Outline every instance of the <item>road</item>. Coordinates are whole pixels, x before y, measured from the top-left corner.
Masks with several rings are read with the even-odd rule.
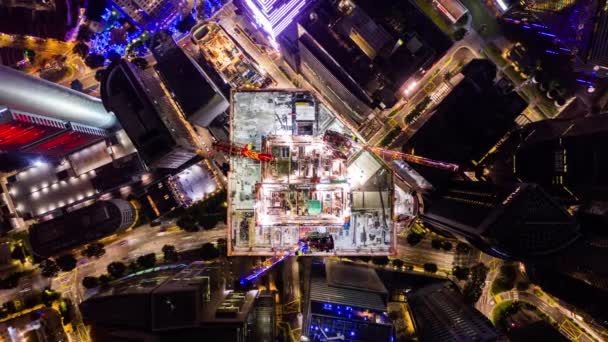
[[[392,128],[391,124],[405,128],[405,130],[393,145],[399,146],[405,142],[429,117],[430,111],[428,110],[419,117],[414,124],[410,125],[405,123],[405,118],[416,106],[419,102],[427,96],[431,96],[432,102],[428,109],[434,104],[439,103],[443,98],[449,94],[453,86],[445,80],[448,74],[452,76],[464,65],[474,58],[479,57],[479,43],[478,38],[474,32],[470,32],[462,41],[455,43],[439,61],[432,66],[416,84],[410,95],[400,101],[392,108],[385,110],[383,114],[388,118],[384,121],[390,124],[385,126],[369,139],[371,143],[379,142]]]
[[[479,260],[491,268],[486,277],[486,283],[479,301],[476,304],[476,308],[486,316],[491,319],[494,308],[499,303],[508,300],[516,300],[528,302],[536,307],[558,323],[559,331],[566,337],[572,340],[579,341],[593,341],[591,336],[600,341],[605,339],[601,335],[588,326],[582,320],[575,320],[583,328],[583,330],[570,322],[575,319],[573,314],[568,310],[560,306],[557,302],[552,300],[545,294],[539,297],[534,292],[534,288],[538,288],[534,286],[525,291],[512,290],[500,293],[494,296],[491,295],[491,286],[498,274],[502,261],[482,253]]]
[[[97,276],[107,273],[107,265],[114,261],[129,262],[144,254],[157,253],[157,260],[162,260],[162,247],[166,244],[174,245],[178,251],[197,248],[206,242],[212,242],[225,237],[225,226],[220,226],[213,230],[190,233],[176,230],[161,232],[159,227],[152,227],[145,225],[124,234],[105,246],[106,253],[98,259],[81,258],[76,269],[72,271],[60,273],[58,277],[54,278],[50,281],[51,288],[60,292],[66,297],[70,298],[76,306],[85,298],[85,292],[81,284],[83,278],[87,276]],[[37,292],[50,285],[49,280],[42,277],[37,269],[33,275],[22,279],[17,289],[11,290],[5,290],[0,292],[2,302],[19,298],[19,295],[30,291]],[[79,310],[76,310],[76,317],[73,331],[69,334],[72,341],[88,341],[88,333],[81,321]]]
[[[397,245],[397,257],[408,263],[421,267],[426,263],[435,263],[441,271],[448,272],[452,271],[454,259],[454,253],[435,249],[431,247],[431,240],[427,239],[422,240],[421,242],[414,246],[410,246],[403,238],[398,238]]]
[[[568,314],[564,313],[562,309],[557,305],[553,306],[544,301],[533,293],[526,291],[509,291],[501,293],[495,297],[497,302],[502,302],[508,300],[528,302],[550,317],[557,322],[559,331],[567,338],[573,341],[590,342],[595,340],[587,334],[590,334],[600,341],[604,339],[591,330],[582,330],[576,325],[572,323],[573,320],[569,318]],[[577,324],[585,324],[582,322],[577,320]]]

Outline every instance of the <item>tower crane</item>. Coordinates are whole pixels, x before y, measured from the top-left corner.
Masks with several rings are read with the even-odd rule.
[[[223,142],[217,142],[213,144],[215,149],[233,155],[240,156],[255,160],[262,161],[272,161],[273,159],[272,155],[266,153],[262,153],[253,151],[251,144],[244,145],[240,145],[221,141]]]
[[[329,130],[324,133],[323,140],[335,149],[347,155],[354,149],[365,149],[383,158],[400,159],[408,162],[453,172],[456,172],[460,169],[458,165],[446,162],[440,161],[392,150],[385,149],[371,146],[357,142],[345,135],[335,131]]]

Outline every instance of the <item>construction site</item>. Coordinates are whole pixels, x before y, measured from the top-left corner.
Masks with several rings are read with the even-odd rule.
[[[351,142],[353,134],[339,119],[310,93],[305,91],[274,90],[270,91],[239,91],[232,94],[230,142],[216,144],[216,148],[229,154],[231,167],[228,177],[228,220],[229,252],[233,255],[273,255],[297,252],[302,255],[394,255],[395,234],[394,219],[403,213],[395,212],[395,188],[393,174],[374,153]],[[411,208],[399,207],[410,213]]]

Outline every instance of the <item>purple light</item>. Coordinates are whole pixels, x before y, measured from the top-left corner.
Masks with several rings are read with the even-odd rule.
[[[291,23],[305,5],[307,0],[290,0],[283,2],[279,0],[245,0],[245,2],[250,9],[254,16],[256,21],[270,37],[274,41],[277,36]]]
[[[551,50],[546,50],[546,53],[554,55],[558,55],[559,54],[555,51]]]
[[[544,32],[539,32],[539,34],[549,37],[553,37],[552,38],[556,37],[556,35],[550,33]]]

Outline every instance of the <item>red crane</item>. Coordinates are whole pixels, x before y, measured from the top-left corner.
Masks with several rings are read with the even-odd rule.
[[[232,155],[236,155],[241,156],[255,160],[262,161],[272,161],[273,159],[272,155],[264,153],[253,151],[251,143],[243,146],[226,142],[217,142],[213,144],[215,149]]]
[[[331,130],[325,132],[323,139],[335,149],[347,155],[350,154],[351,150],[356,147],[363,148],[384,158],[400,159],[408,162],[431,167],[449,171],[456,172],[459,170],[459,166],[455,164],[439,161],[438,161],[423,157],[391,150],[370,146],[356,142],[348,136]]]

